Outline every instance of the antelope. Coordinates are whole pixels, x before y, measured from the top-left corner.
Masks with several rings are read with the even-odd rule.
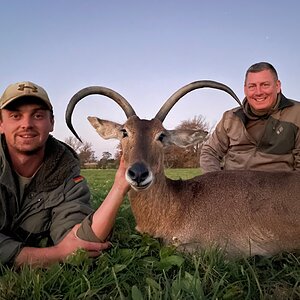
[[[256,255],[271,256],[281,252],[294,252],[300,250],[300,172],[234,171],[223,171],[207,173],[188,180],[172,180],[165,176],[163,163],[164,147],[171,144],[183,147],[202,141],[208,133],[204,131],[178,130],[167,130],[163,125],[163,121],[176,102],[188,93],[196,89],[207,87],[222,90],[229,94],[241,105],[239,99],[229,87],[219,82],[202,80],[191,83],[179,89],[165,102],[154,118],[150,120],[140,119],[126,99],[115,91],[104,87],[93,86],[82,89],[71,98],[66,111],[66,121],[67,125],[74,135],[80,140],[71,122],[72,114],[76,104],[86,96],[96,94],[108,97],[117,103],[123,110],[127,118],[125,124],[120,124],[95,117],[88,117],[89,121],[103,139],[120,139],[125,163],[127,167],[126,178],[132,187],[128,194],[137,229],[141,233],[146,233],[168,244],[175,244],[179,250],[186,251],[191,253],[213,247],[219,247],[229,257],[235,258]]]

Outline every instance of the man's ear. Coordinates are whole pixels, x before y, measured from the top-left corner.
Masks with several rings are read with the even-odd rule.
[[[0,111],[0,133],[1,135],[4,131],[2,125],[3,121],[2,123],[2,119],[1,110]]]
[[[50,132],[53,132],[54,128],[54,122],[55,124],[54,117],[52,116],[50,121],[51,123],[51,128]]]
[[[278,80],[277,79],[276,86],[277,93],[280,93],[281,89],[281,82],[282,81]]]

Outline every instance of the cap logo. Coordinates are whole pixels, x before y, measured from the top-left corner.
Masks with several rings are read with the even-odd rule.
[[[32,92],[38,92],[38,91],[37,87],[33,86],[31,86],[23,84],[19,84],[18,90],[23,91],[24,91],[25,88],[29,88],[32,89]]]

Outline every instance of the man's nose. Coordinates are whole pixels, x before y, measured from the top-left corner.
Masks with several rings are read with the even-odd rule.
[[[256,88],[256,94],[262,94],[263,93],[262,88],[258,85]]]
[[[21,124],[22,128],[31,128],[33,125],[33,120],[31,116],[25,116],[22,118],[22,122]]]

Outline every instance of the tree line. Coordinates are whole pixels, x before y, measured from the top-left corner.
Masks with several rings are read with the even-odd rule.
[[[103,152],[100,159],[96,158],[95,152],[92,148],[92,144],[88,142],[84,142],[82,143],[72,136],[65,139],[65,143],[74,149],[79,156],[80,162],[82,168],[98,168],[107,169],[116,168],[118,167],[121,154],[121,146],[119,144],[114,155],[107,151]],[[197,144],[185,148],[181,148],[172,145],[167,147],[166,146],[164,159],[166,168],[195,168],[199,166],[199,159],[201,148],[201,144]],[[175,129],[209,130],[209,124],[205,120],[203,116],[199,115],[187,120],[182,121]]]

